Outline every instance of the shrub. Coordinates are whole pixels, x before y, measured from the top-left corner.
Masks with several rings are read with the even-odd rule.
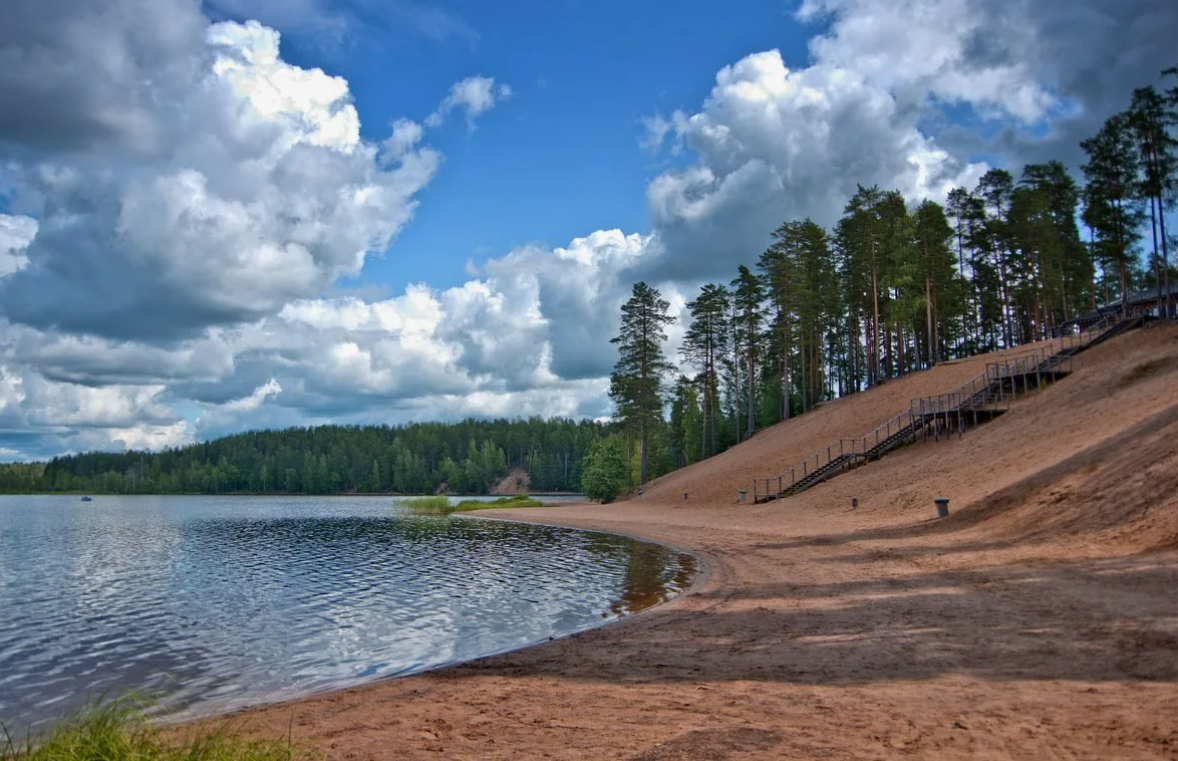
[[[586,456],[586,462],[582,478],[582,491],[589,497],[602,503],[609,503],[621,493],[627,482],[628,472],[628,464],[621,443],[615,435],[599,440],[592,445]]]

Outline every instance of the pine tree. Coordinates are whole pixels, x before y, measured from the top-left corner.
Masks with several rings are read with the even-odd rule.
[[[840,324],[839,293],[837,274],[826,231],[810,219],[782,224],[773,234],[774,242],[762,255],[758,263],[776,312],[772,334],[775,353],[781,356],[786,375],[792,378],[795,353],[802,411],[806,411],[827,395],[825,367],[832,358]]]
[[[914,226],[915,250],[919,276],[923,283],[924,291],[926,346],[925,365],[931,365],[941,360],[945,329],[948,323],[948,316],[956,314],[959,309],[957,304],[958,294],[953,255],[950,247],[953,231],[948,222],[943,207],[927,199],[916,210]]]
[[[755,389],[759,363],[764,314],[765,293],[763,284],[745,265],[739,265],[738,276],[731,282],[734,313],[732,328],[734,349],[743,362],[747,393],[745,397],[747,418],[743,436],[738,435],[739,440],[748,439],[755,431],[755,412],[757,405]]]
[[[1137,185],[1140,165],[1130,126],[1130,116],[1126,113],[1119,113],[1108,119],[1096,135],[1080,144],[1088,156],[1088,161],[1082,168],[1088,181],[1085,193],[1086,209],[1083,217],[1096,236],[1101,259],[1108,266],[1115,267],[1118,274],[1118,287],[1123,310],[1128,295],[1132,254],[1134,246],[1140,236],[1138,231],[1143,219],[1142,205],[1137,198]]]
[[[867,188],[859,186],[855,195],[850,199],[836,228],[835,238],[840,256],[840,277],[846,290],[849,327],[856,347],[862,339],[865,362],[854,361],[855,389],[865,374],[868,387],[881,381],[880,310],[881,271],[885,260],[885,253],[882,249],[886,231],[881,207],[885,196],[877,187]]]
[[[1038,198],[1036,204],[1043,212],[1043,264],[1039,274],[1045,289],[1044,318],[1052,327],[1089,308],[1094,299],[1092,285],[1094,272],[1090,253],[1081,241],[1076,218],[1082,192],[1063,164],[1057,160],[1025,167],[1019,186],[1032,190]]]
[[[727,352],[730,339],[729,310],[729,293],[723,285],[709,284],[703,286],[698,298],[686,304],[692,320],[685,333],[681,349],[682,357],[700,370],[697,379],[699,385],[703,416],[700,449],[701,460],[718,452],[718,420],[720,413],[719,393],[720,387],[719,366]]]
[[[669,303],[661,298],[660,293],[642,281],[633,286],[631,298],[621,307],[622,316],[619,334],[610,341],[619,346],[619,358],[611,378],[609,395],[616,405],[616,418],[637,437],[640,450],[639,485],[646,484],[649,468],[648,445],[658,423],[662,421],[663,402],[661,395],[663,377],[674,369],[664,357],[662,347],[666,340],[666,327],[675,320],[668,313]]]
[[[1001,297],[1001,308],[1002,318],[1001,331],[1004,348],[1013,345],[1010,282],[1007,257],[1010,246],[1009,208],[1013,198],[1014,184],[1012,175],[1004,169],[991,169],[980,179],[976,194],[982,199],[985,212],[984,227],[987,233],[987,243],[997,274]]]
[[[1128,121],[1137,145],[1139,163],[1142,171],[1138,189],[1139,198],[1148,203],[1151,223],[1153,263],[1158,294],[1159,315],[1170,312],[1163,296],[1169,291],[1169,257],[1165,218],[1165,209],[1173,205],[1178,186],[1178,142],[1169,133],[1168,128],[1178,125],[1178,103],[1172,103],[1152,86],[1134,90]],[[1159,258],[1159,225],[1161,244],[1161,255]]]
[[[681,467],[700,460],[703,454],[696,447],[703,437],[702,415],[699,396],[696,390],[697,382],[681,374],[676,381],[671,407],[670,429],[671,447],[673,453],[674,467]]]

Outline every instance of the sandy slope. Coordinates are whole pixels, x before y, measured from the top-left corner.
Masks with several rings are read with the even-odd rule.
[[[1178,759],[1178,328],[1166,325],[1125,335],[1087,353],[1082,371],[1016,404],[1008,415],[957,440],[913,446],[789,500],[762,506],[733,505],[734,484],[844,434],[856,434],[900,408],[898,401],[952,385],[981,371],[974,363],[940,367],[771,429],[727,454],[662,479],[641,502],[500,513],[505,517],[612,529],[697,549],[710,570],[694,594],[604,629],[429,675],[390,681],[247,713],[259,731],[287,732],[324,749],[330,758],[657,759],[901,758]],[[952,497],[951,518],[933,521],[932,495]]]

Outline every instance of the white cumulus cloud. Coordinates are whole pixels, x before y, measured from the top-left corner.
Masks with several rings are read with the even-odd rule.
[[[388,155],[359,136],[359,119],[345,80],[282,61],[279,34],[256,23],[207,24],[202,35],[171,51],[172,60],[155,75],[121,83],[131,90],[142,90],[136,127],[121,143],[133,144],[124,150],[106,149],[114,138],[98,143],[94,154],[55,153],[17,162],[8,179],[25,205],[38,206],[39,229],[23,253],[22,269],[0,281],[0,308],[10,321],[122,339],[174,340],[199,334],[210,326],[235,324],[278,312],[293,299],[315,297],[340,277],[358,275],[368,255],[382,254],[416,209],[415,194],[433,178],[440,157],[402,127],[393,131]],[[134,136],[151,135],[147,155]],[[137,9],[139,0],[119,0]]]
[[[464,111],[468,128],[473,129],[476,118],[489,111],[499,102],[510,98],[513,93],[511,87],[505,84],[496,85],[494,77],[472,76],[455,83],[438,107],[426,120],[426,126],[436,127],[441,125],[449,113],[457,109]]]

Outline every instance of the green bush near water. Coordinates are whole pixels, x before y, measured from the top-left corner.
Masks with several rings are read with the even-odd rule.
[[[263,740],[249,739],[226,728],[185,732],[150,725],[133,703],[124,700],[98,705],[71,718],[64,719],[43,735],[29,738],[19,745],[7,728],[0,725],[0,761],[292,761],[309,757],[286,740]]]
[[[448,498],[444,496],[436,496],[412,498],[396,501],[397,505],[408,509],[415,514],[434,515],[442,515],[458,512],[466,512],[485,509],[531,507],[542,507],[545,503],[531,498],[526,493],[510,497],[502,497],[494,501],[466,500],[451,505]]]

